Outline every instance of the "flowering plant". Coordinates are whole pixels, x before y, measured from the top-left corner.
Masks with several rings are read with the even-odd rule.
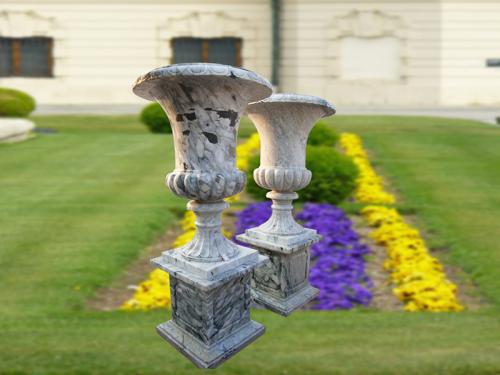
[[[442,266],[438,260],[431,256],[418,230],[408,225],[395,209],[379,206],[367,206],[362,210],[362,214],[366,219],[367,223],[376,228],[371,235],[376,242],[385,246],[387,250],[388,257],[383,266],[391,272],[391,278],[397,286],[393,291],[398,298],[405,302],[405,311],[418,311],[422,310],[433,311],[459,311],[463,309],[456,297],[456,286],[447,279]]]
[[[351,156],[359,171],[359,175],[356,182],[357,186],[355,192],[355,196],[356,200],[362,203],[377,204],[391,204],[395,202],[395,197],[384,190],[382,178],[375,172],[369,161],[368,156],[362,145],[361,138],[355,134],[349,133],[342,133],[340,139],[340,144],[346,155]]]
[[[296,218],[303,221],[305,226],[316,230],[324,239],[311,247],[311,257],[313,264],[310,271],[310,283],[321,291],[313,308],[322,310],[349,309],[357,305],[368,305],[372,299],[372,295],[368,288],[373,286],[365,271],[365,256],[371,252],[367,245],[361,243],[359,235],[353,229],[352,222],[342,210],[329,204],[321,204],[307,203]]]
[[[396,209],[377,205],[395,203],[395,197],[384,190],[382,178],[376,174],[370,163],[360,137],[351,133],[343,133],[340,142],[342,147],[347,154],[352,156],[360,171],[360,176],[357,181],[357,187],[355,197],[359,202],[373,204],[364,208],[361,213],[368,225],[376,228],[370,235],[379,244],[385,246],[388,257],[383,266],[391,273],[391,278],[396,286],[393,290],[394,294],[405,303],[405,311],[459,311],[463,309],[456,297],[456,286],[448,280],[438,259],[431,256],[419,231],[406,223],[403,218]]]
[[[307,227],[315,229],[323,236],[323,240],[312,247],[311,252],[312,265],[310,271],[310,281],[312,285],[320,289],[320,294],[312,308],[322,310],[349,309],[357,305],[368,305],[373,297],[367,287],[371,287],[372,283],[365,273],[365,255],[369,253],[368,247],[360,242],[359,237],[352,227],[352,223],[342,210],[329,204],[319,204],[307,203],[304,207],[303,211],[297,215],[297,219],[302,220]],[[237,214],[236,234],[243,233],[246,229],[260,225],[268,219],[271,214],[271,202],[260,202],[251,204]]]
[[[169,307],[171,302],[169,275],[162,270],[156,269],[150,273],[147,279],[138,285],[134,294],[133,297],[126,301],[121,307],[122,310],[147,310],[159,307]]]

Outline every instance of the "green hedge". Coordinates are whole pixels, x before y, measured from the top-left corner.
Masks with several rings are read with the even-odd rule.
[[[27,117],[36,107],[36,103],[33,97],[21,91],[13,89],[7,88],[0,88],[0,117]]]
[[[142,109],[140,116],[141,121],[148,127],[151,132],[156,133],[170,133],[172,132],[169,120],[161,106],[157,103],[151,103]]]
[[[309,135],[307,144],[314,146],[329,146],[334,147],[337,143],[339,138],[339,134],[330,126],[320,121],[315,125]]]
[[[358,170],[351,158],[339,153],[333,147],[319,146],[307,146],[306,166],[312,173],[312,179],[310,184],[305,188],[299,192],[299,197],[298,201],[307,202],[317,202],[337,204],[349,197],[355,188],[355,182],[358,175]],[[247,173],[247,191],[256,199],[263,200],[267,191],[259,187],[252,178],[253,171],[259,167],[260,163],[260,155],[256,155],[249,160],[249,169]]]

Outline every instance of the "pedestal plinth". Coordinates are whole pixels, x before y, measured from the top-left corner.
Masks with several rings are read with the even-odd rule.
[[[203,263],[188,261],[177,251],[165,251],[162,256],[151,260],[155,265],[169,273],[172,299],[172,319],[157,326],[157,332],[197,366],[201,368],[214,368],[235,354],[264,333],[265,329],[262,325],[251,320],[249,307],[251,301],[250,282],[253,269],[265,263],[266,259],[255,251],[244,247],[238,247],[238,256],[226,262]]]
[[[319,290],[311,286],[308,281],[310,261],[310,247],[322,238],[313,230],[307,229],[301,234],[290,236],[280,236],[263,232],[257,228],[253,228],[238,236],[238,240],[250,245],[259,251],[259,253],[269,258],[269,262],[253,271],[252,284],[252,296],[255,301],[270,310],[285,316],[289,315],[298,308],[302,307],[318,295]]]

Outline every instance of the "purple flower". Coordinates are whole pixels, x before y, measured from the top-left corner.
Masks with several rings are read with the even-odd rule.
[[[323,240],[311,247],[311,258],[312,264],[310,272],[310,281],[312,285],[320,289],[320,294],[313,308],[322,310],[341,309],[349,309],[357,305],[368,305],[373,297],[368,288],[372,287],[372,283],[365,272],[365,256],[370,253],[369,248],[361,242],[358,234],[354,231],[351,221],[340,208],[327,204],[306,203],[301,213],[297,214],[297,219],[303,221],[304,226],[315,229],[323,236]]]
[[[306,203],[302,211],[295,217],[303,222],[304,226],[316,230],[323,236],[323,240],[311,247],[311,256],[310,283],[321,291],[313,308],[321,310],[350,309],[357,305],[368,305],[373,297],[368,289],[372,287],[372,283],[365,272],[365,256],[370,253],[370,249],[360,241],[359,235],[353,230],[352,223],[342,210],[329,204]],[[249,205],[237,214],[236,234],[243,233],[246,229],[257,226],[265,222],[271,214],[271,202],[267,201]]]
[[[263,202],[253,203],[248,205],[245,209],[237,213],[237,219],[234,237],[233,239],[238,243],[242,245],[245,245],[234,238],[239,234],[244,233],[246,229],[249,229],[260,225],[267,221],[271,215],[271,201],[265,201]]]

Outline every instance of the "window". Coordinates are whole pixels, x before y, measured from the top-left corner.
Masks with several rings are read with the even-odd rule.
[[[184,37],[172,39],[173,59],[173,63],[204,62],[217,63],[237,66],[241,66],[241,39],[229,37],[225,38],[216,38],[208,39]]]
[[[53,42],[52,38],[42,37],[16,38],[10,38],[0,37],[0,76],[5,77],[52,77],[52,48]]]
[[[349,37],[344,37],[341,42],[341,75],[342,79],[351,80],[398,80],[401,74],[400,69],[401,57],[399,40],[392,37],[366,38]]]

